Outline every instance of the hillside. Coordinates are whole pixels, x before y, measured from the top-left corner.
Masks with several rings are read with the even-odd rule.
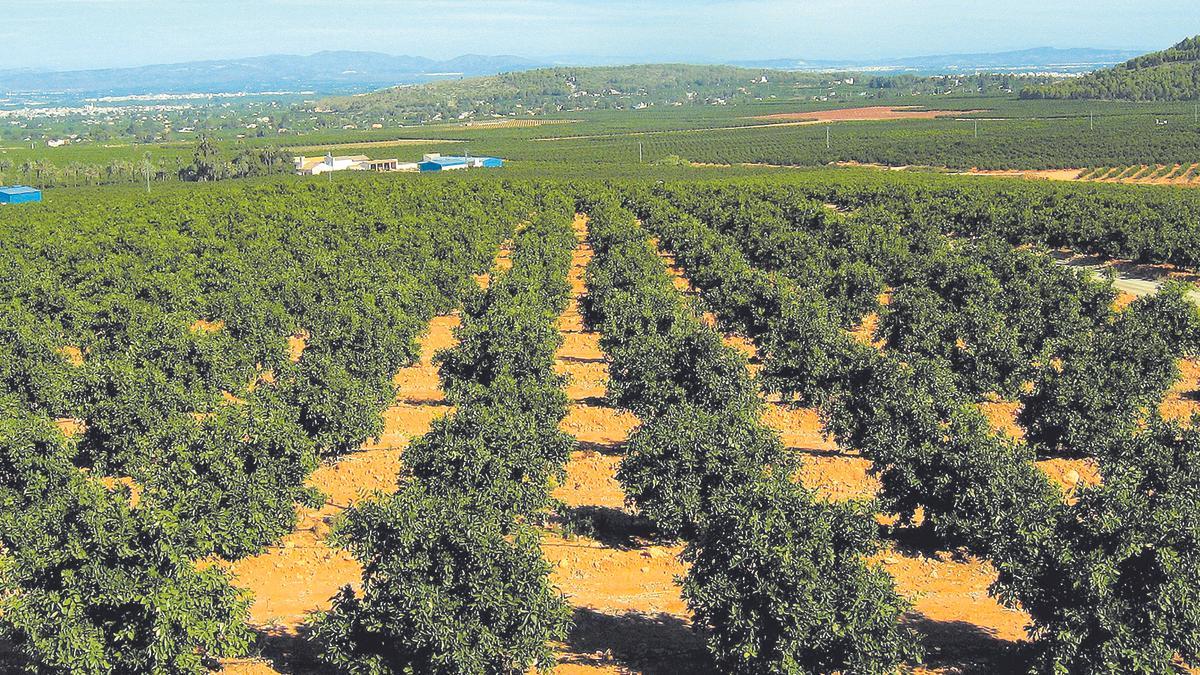
[[[796,87],[817,86],[831,79],[829,75],[705,65],[660,64],[608,67],[563,67],[539,69],[493,76],[397,87],[365,95],[321,101],[321,109],[358,116],[425,121],[480,116],[604,109],[626,109],[644,107],[727,102],[733,99],[790,95]]]
[[[1116,99],[1140,101],[1175,101],[1200,99],[1200,35],[1183,41],[1169,49],[1140,56],[1109,69],[1100,70],[1075,80],[1028,88],[1021,93],[1023,98],[1086,99]]]

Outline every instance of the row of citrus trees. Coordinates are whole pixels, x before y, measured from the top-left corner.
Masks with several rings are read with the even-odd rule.
[[[1012,399],[1023,403],[1020,420],[1042,456],[1098,454],[1098,448],[1136,423],[1142,410],[1156,405],[1178,378],[1178,357],[1200,352],[1200,322],[1182,284],[1168,284],[1158,294],[1134,301],[1125,311],[1115,311],[1113,285],[1055,264],[1047,255],[1025,248],[1016,249],[994,236],[947,237],[941,231],[948,223],[926,218],[899,219],[883,205],[840,215],[791,191],[764,187],[752,191],[720,185],[671,192],[672,201],[736,242],[750,264],[775,273],[828,299],[843,327],[858,326],[869,312],[878,312],[879,321],[870,337],[907,360],[936,360],[950,369],[957,389],[974,400]],[[886,288],[888,304],[879,304]]]
[[[820,407],[826,426],[842,446],[858,448],[871,461],[882,485],[880,507],[910,523],[920,508],[926,527],[948,546],[961,547],[992,562],[1000,574],[991,591],[1001,602],[1030,612],[1034,667],[1045,672],[1165,672],[1177,657],[1194,664],[1200,656],[1197,585],[1200,580],[1200,532],[1194,495],[1200,486],[1200,431],[1159,420],[1154,410],[1140,410],[1139,424],[1121,428],[1101,447],[1074,448],[1078,454],[1098,455],[1103,482],[1065,495],[1034,465],[1034,448],[993,432],[951,360],[935,354],[870,347],[855,340],[839,324],[838,303],[778,272],[768,272],[750,263],[733,238],[720,233],[660,195],[634,191],[628,198],[650,229],[671,249],[726,327],[752,337],[764,362],[765,387]],[[1071,391],[1077,408],[1086,410],[1097,391]],[[1194,310],[1164,314],[1196,325]],[[1154,316],[1157,300],[1149,300],[1143,313]]]
[[[936,221],[945,232],[963,236],[993,235],[1016,245],[1028,244],[1053,248],[1064,247],[1079,252],[1152,263],[1168,263],[1194,269],[1200,266],[1200,195],[1191,190],[1051,181],[1004,180],[872,171],[802,174],[784,181],[804,196],[848,210],[880,210],[904,221]],[[766,187],[767,181],[752,181],[742,184],[752,190],[755,182]]]
[[[356,449],[381,430],[381,412],[394,401],[393,374],[418,356],[416,338],[434,315],[455,308],[474,285],[470,274],[488,269],[498,245],[535,207],[532,190],[518,186],[409,185],[379,180],[339,184],[287,184],[181,190],[152,200],[117,192],[102,206],[63,199],[48,209],[23,211],[0,226],[0,429],[0,632],[26,666],[39,672],[202,672],[212,658],[244,654],[254,637],[245,624],[250,597],[205,558],[237,559],[260,552],[292,530],[297,505],[325,502],[304,481],[321,460]],[[288,335],[306,336],[306,348],[288,353]],[[60,427],[82,426],[82,432],[64,435]]]
[[[327,663],[347,673],[516,673],[553,664],[549,643],[565,639],[570,620],[569,608],[549,580],[550,565],[543,559],[535,526],[550,514],[552,487],[562,481],[574,439],[558,429],[568,410],[563,377],[554,371],[555,355],[563,340],[555,322],[566,307],[570,289],[566,280],[577,238],[570,225],[574,204],[560,193],[549,189],[538,196],[538,215],[515,233],[511,269],[494,279],[485,292],[467,301],[462,325],[456,331],[457,345],[436,355],[444,392],[456,409],[405,450],[398,494],[375,497],[351,509],[337,528],[335,540],[347,547],[364,567],[360,593],[347,586],[335,600],[333,608],[315,619],[312,636]]]
[[[886,672],[918,654],[914,635],[898,622],[907,607],[885,572],[864,560],[878,548],[876,527],[865,504],[827,504],[791,478],[797,469],[776,433],[761,424],[762,402],[743,355],[723,343],[722,336],[704,322],[674,286],[647,233],[612,194],[592,194],[582,199],[595,256],[587,271],[586,322],[601,333],[601,343],[610,364],[609,400],[637,415],[641,423],[629,439],[618,477],[630,500],[665,536],[684,538],[690,570],[682,581],[684,596],[720,670],[733,673]]]

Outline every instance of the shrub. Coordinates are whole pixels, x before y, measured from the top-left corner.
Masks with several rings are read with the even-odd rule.
[[[350,512],[335,534],[337,541],[348,546],[364,568],[362,594],[346,586],[334,600],[333,609],[316,617],[312,632],[326,662],[346,673],[378,675],[409,673],[448,674],[524,672],[531,667],[547,670],[553,661],[547,641],[564,639],[570,610],[548,583],[549,567],[541,555],[535,534],[522,528],[509,538],[495,515],[473,509],[468,501],[426,495],[419,485],[411,485],[397,495],[363,503]]]
[[[682,589],[696,624],[706,633],[710,650],[722,672],[759,675],[843,672],[884,673],[895,671],[905,659],[918,657],[915,635],[897,622],[907,607],[885,572],[862,561],[876,548],[875,526],[867,510],[859,506],[815,503],[804,489],[785,480],[753,481],[715,513],[684,554],[691,565]]]
[[[630,501],[667,537],[694,538],[713,512],[729,494],[745,484],[762,479],[773,471],[779,475],[789,475],[791,466],[779,465],[784,451],[776,434],[759,423],[756,410],[709,411],[684,404],[673,407],[639,427],[628,440],[617,476]]]
[[[626,343],[609,351],[611,378],[607,397],[616,405],[630,410],[641,419],[646,420],[685,402],[712,411],[729,408],[752,409],[759,405],[757,389],[746,375],[747,357],[726,346],[718,333],[693,320],[673,323],[664,334],[648,333],[634,337]],[[603,329],[608,331],[609,321]]]
[[[381,375],[371,378],[356,378],[350,373],[348,362],[353,356],[336,357],[322,352],[309,353],[307,349],[298,364],[287,365],[278,375],[282,397],[299,410],[299,422],[307,434],[314,440],[319,451],[324,456],[333,456],[357,450],[369,439],[378,436],[383,430],[382,412],[394,402],[395,390],[391,375]]]
[[[1103,485],[1082,488],[1074,504],[1060,507],[1044,529],[1012,528],[1010,536],[1014,547],[999,554],[1001,576],[998,585],[1003,597],[1030,611],[1039,671],[1048,672],[1095,673],[1157,673],[1174,671],[1177,656],[1190,665],[1200,661],[1200,510],[1195,496],[1200,488],[1200,431],[1153,419],[1144,431],[1124,436],[1113,445],[1103,469]]]
[[[1178,377],[1177,359],[1183,354],[1195,351],[1200,330],[1200,311],[1186,298],[1187,288],[1181,285],[1167,284],[1158,294],[1138,299],[1119,315],[1111,328],[1093,333],[1076,342],[1061,364],[1053,363],[1045,367],[1031,394],[1026,397],[1019,419],[1028,431],[1030,440],[1045,454],[1104,456],[1107,447],[1117,439],[1133,431],[1153,406],[1157,404]]]
[[[216,554],[229,561],[255,554],[295,528],[297,503],[315,507],[324,504],[324,497],[314,489],[305,487],[304,482],[318,464],[313,443],[295,421],[295,410],[282,403],[268,385],[257,388],[245,403],[225,406],[210,416],[176,415],[155,431],[153,440],[147,451],[150,465],[133,475],[142,488],[141,504],[170,512],[179,523],[179,546],[195,558]]]
[[[536,513],[550,506],[550,490],[565,477],[565,465],[574,446],[574,438],[558,429],[566,410],[566,397],[561,389],[523,386],[506,376],[493,382],[492,386],[458,408],[453,415],[435,421],[430,431],[405,449],[403,477],[416,478],[431,494],[453,500],[472,499],[481,504],[489,504],[508,520]]]

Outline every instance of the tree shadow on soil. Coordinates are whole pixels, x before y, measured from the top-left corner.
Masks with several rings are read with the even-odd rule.
[[[577,441],[575,445],[575,450],[579,452],[589,452],[601,455],[615,457],[624,455],[624,443],[608,443],[585,441]]]
[[[638,550],[655,545],[663,545],[673,543],[663,539],[651,523],[644,518],[611,507],[587,505],[567,508],[562,513],[562,521],[564,528],[583,536],[593,539],[607,547],[623,551]]]
[[[565,363],[584,364],[592,364],[605,363],[606,359],[603,357],[588,357],[566,356],[558,356],[557,360]]]
[[[571,653],[559,662],[574,665],[615,666],[633,669],[645,675],[666,675],[680,673],[692,675],[713,675],[717,674],[702,638],[694,633],[684,620],[666,613],[646,614],[635,612],[613,615],[586,608],[577,608],[574,614],[574,625],[568,637],[566,645]]]
[[[444,398],[422,397],[398,396],[396,400],[396,404],[414,407],[427,407],[450,408],[451,406]]]
[[[936,533],[927,521],[919,525],[909,526],[900,526],[880,525],[880,536],[885,539],[894,542],[896,551],[905,555],[917,555],[929,558],[938,558],[940,554],[949,552],[954,560],[961,561],[965,559],[965,551],[958,549],[948,549],[944,541]]]
[[[307,638],[311,630],[306,626],[301,626],[295,633],[282,628],[256,628],[257,636],[256,649],[260,658],[270,664],[273,669],[284,675],[305,675],[326,672],[329,667],[320,661],[315,644]]]
[[[1029,664],[1028,643],[1010,641],[999,638],[989,629],[964,621],[937,621],[920,614],[910,614],[905,617],[905,624],[922,634],[925,651],[924,665],[929,668],[967,675],[982,675],[994,673],[1015,673],[1026,672]]]

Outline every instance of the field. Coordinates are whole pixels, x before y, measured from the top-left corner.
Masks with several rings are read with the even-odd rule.
[[[192,185],[52,190],[45,204],[0,212],[0,480],[0,634],[5,668],[51,672],[317,673],[377,666],[380,672],[504,672],[538,666],[561,673],[776,672],[799,663],[811,671],[1019,672],[1158,672],[1200,662],[1196,649],[1200,466],[1200,310],[1191,302],[1200,255],[1200,193],[1173,186],[1110,185],[1114,169],[1091,171],[1100,181],[1039,181],[877,170],[615,165],[600,161],[570,165],[518,161],[509,171],[458,176],[339,175],[315,181],[289,177]],[[1059,262],[1082,259],[1157,282],[1138,298]],[[534,134],[538,129],[454,130],[477,149],[491,133]],[[1128,177],[1186,175],[1178,167],[1117,171]]]
[[[344,152],[416,162],[426,152],[489,154],[560,175],[598,166],[620,174],[632,164],[696,163],[718,165],[757,164],[809,168],[847,162],[948,171],[1096,171],[1151,167],[1149,173],[1193,165],[1200,150],[1200,129],[1193,106],[1185,103],[1151,103],[1020,100],[1012,96],[956,95],[906,97],[900,106],[883,105],[871,97],[841,95],[828,101],[794,98],[721,105],[692,105],[631,110],[568,110],[536,116],[465,122],[397,126],[394,120],[382,119],[383,129],[332,129],[272,137],[216,140],[220,162],[233,162],[236,154],[278,148],[302,153]],[[136,145],[132,140],[102,144],[82,143],[55,149],[20,147],[0,148],[0,178],[47,187],[144,183],[147,161],[153,182],[174,182],[195,157],[196,141]],[[286,172],[286,163],[270,169]]]

